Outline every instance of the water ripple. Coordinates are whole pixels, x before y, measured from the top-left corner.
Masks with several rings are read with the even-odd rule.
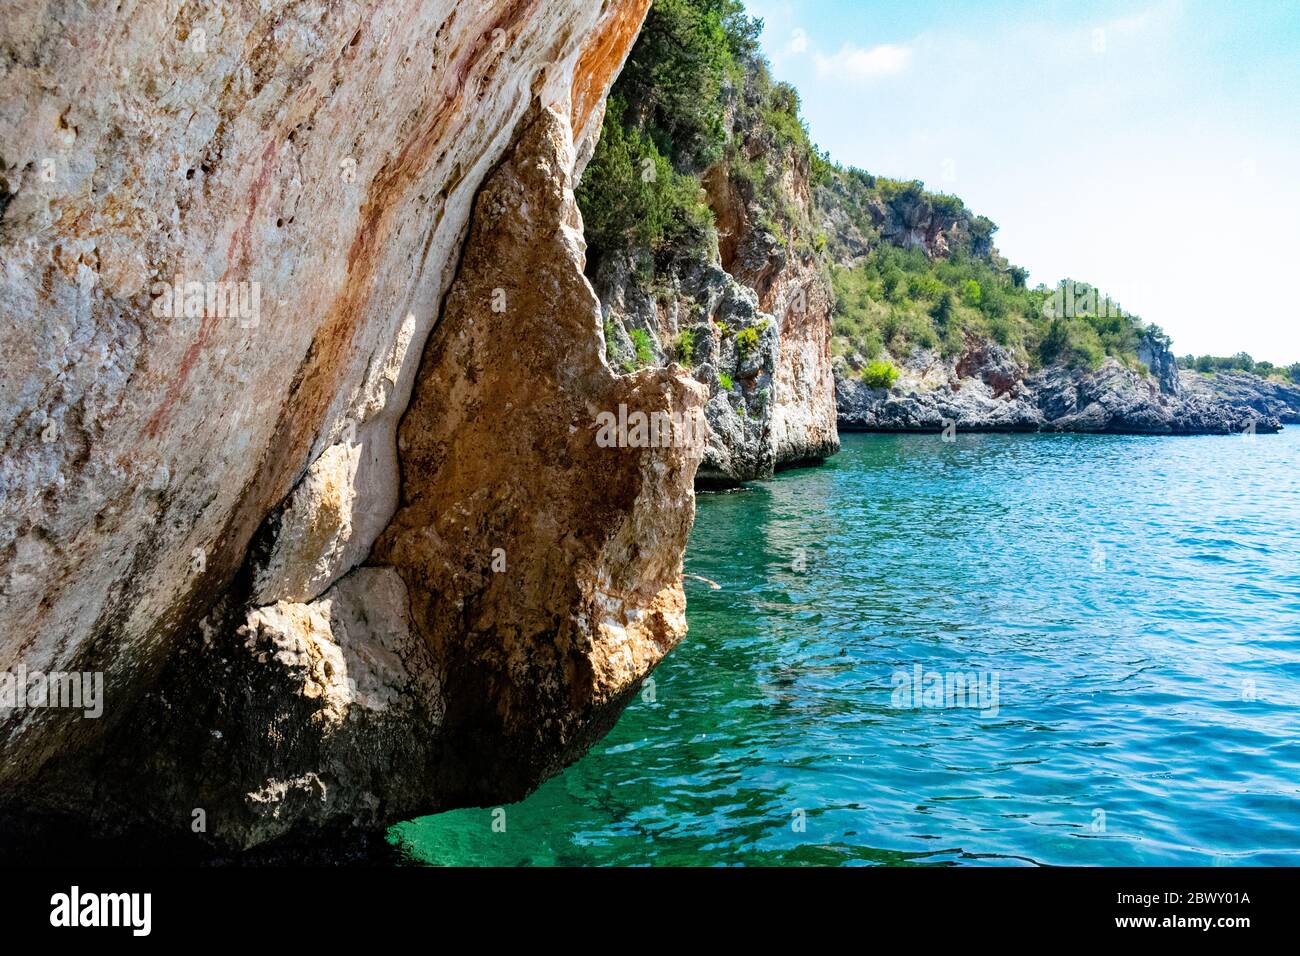
[[[1054,436],[845,436],[843,453],[822,469],[792,472],[738,494],[701,496],[686,569],[724,585],[718,592],[688,578],[690,637],[654,673],[654,690],[635,699],[613,732],[585,759],[505,813],[503,833],[490,809],[468,810],[407,823],[393,831],[418,861],[465,864],[785,865],[1300,864],[1300,431],[1256,439]],[[996,698],[937,699],[897,699],[898,675],[914,676],[998,678]]]

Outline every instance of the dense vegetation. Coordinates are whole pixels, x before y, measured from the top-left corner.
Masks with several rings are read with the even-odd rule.
[[[1001,266],[997,261],[959,250],[946,259],[931,260],[922,250],[880,244],[856,267],[838,267],[832,272],[836,301],[833,329],[835,350],[842,354],[855,352],[868,362],[885,355],[903,358],[915,347],[933,349],[950,358],[960,353],[968,336],[993,339],[1034,367],[1055,363],[1095,368],[1107,355],[1136,366],[1136,349],[1144,327],[1136,317],[1105,306],[1105,298],[1097,296],[1098,305],[1074,308],[1072,316],[1053,308],[1053,289],[1025,287],[1025,271]],[[1073,283],[1080,302],[1092,302],[1093,286]]]
[[[715,219],[702,186],[704,174],[721,160],[757,226],[800,256],[816,255],[829,265],[835,299],[833,352],[855,357],[874,382],[892,381],[899,363],[917,347],[934,349],[949,358],[959,355],[970,336],[995,340],[1032,368],[1055,364],[1096,368],[1108,355],[1136,368],[1139,340],[1159,333],[1134,316],[1095,302],[1091,307],[1060,309],[1059,289],[1027,288],[1027,272],[1004,261],[992,246],[995,223],[968,210],[958,197],[925,191],[921,182],[895,180],[834,164],[811,143],[794,87],[774,81],[757,45],[763,22],[745,14],[742,0],[655,0],[622,74],[612,88],[602,132],[578,192],[587,232],[589,269],[594,273],[611,254],[630,258],[638,281],[647,286],[676,258],[712,258],[717,242]],[[922,249],[902,248],[881,234],[881,221],[914,223],[920,219],[939,223],[948,246],[948,257],[931,260]],[[1281,368],[1240,355],[1227,358],[1185,356],[1179,364],[1204,370],[1239,369],[1300,381],[1300,365]],[[801,170],[816,193],[815,219],[791,202],[781,184],[783,172]],[[692,335],[671,342],[671,353],[689,364],[696,349]],[[634,337],[632,367],[651,361],[649,341]],[[1096,294],[1092,286],[1070,283],[1076,295]]]
[[[799,98],[792,85],[775,83],[757,46],[763,22],[745,15],[741,0],[655,0],[625,68],[611,90],[601,135],[578,192],[593,267],[609,254],[625,253],[644,260],[680,255],[707,255],[715,239],[714,218],[701,188],[702,174],[724,157],[732,173],[746,184],[765,212],[764,228],[791,241],[811,244],[812,230],[782,198],[778,185],[782,161],[788,158],[812,164],[824,161],[812,146],[799,115]],[[763,142],[746,142],[735,130],[751,131]],[[652,261],[642,263],[646,272],[653,271]]]
[[[1200,372],[1212,374],[1221,371],[1240,371],[1252,373],[1264,377],[1300,384],[1300,361],[1287,366],[1280,366],[1268,361],[1255,361],[1249,354],[1242,352],[1227,357],[1183,355],[1178,358],[1178,366],[1183,369],[1194,369]]]
[[[993,222],[968,211],[958,197],[926,192],[920,182],[895,180],[832,164],[810,141],[795,88],[774,81],[757,45],[762,22],[746,15],[741,0],[656,0],[625,68],[611,91],[603,131],[577,195],[585,218],[591,269],[612,253],[629,255],[646,281],[671,257],[708,256],[716,240],[714,217],[701,187],[704,171],[722,159],[762,228],[800,255],[823,254],[828,261],[852,258],[840,235],[823,233],[785,194],[780,185],[783,171],[802,168],[824,203],[835,204],[837,219],[849,223],[869,253],[858,266],[833,268],[835,351],[883,361],[876,378],[916,347],[936,348],[949,357],[960,351],[967,335],[987,335],[1036,365],[1055,361],[1095,366],[1108,354],[1133,363],[1140,325],[1135,320],[1085,316],[1047,320],[1042,313],[1049,291],[1025,288],[1026,273],[997,259],[992,246]],[[872,219],[882,204],[900,213],[918,203],[956,224],[951,258],[932,262],[921,250],[903,250],[883,241]],[[690,355],[692,342],[675,343],[677,355]]]
[[[721,157],[726,142],[725,107],[740,76],[736,57],[745,44],[756,44],[756,35],[748,34],[740,0],[656,0],[620,77],[611,90],[601,135],[577,195],[585,222],[590,258],[595,261],[612,252],[703,249],[709,241],[714,219],[701,194],[700,174]]]

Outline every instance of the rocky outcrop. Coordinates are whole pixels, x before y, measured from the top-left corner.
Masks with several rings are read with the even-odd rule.
[[[398,434],[403,473],[402,506],[375,549],[373,560],[395,567],[407,584],[415,626],[435,656],[445,705],[440,781],[429,788],[445,804],[520,798],[605,733],[643,677],[685,633],[682,558],[694,516],[693,477],[702,449],[704,388],[674,368],[618,376],[604,361],[599,302],[584,276],[581,223],[568,175],[573,163],[565,118],[545,112],[481,195],[462,267],[424,357],[413,399]],[[663,433],[636,438],[637,418],[666,423]],[[602,433],[602,418],[632,423],[625,434]]]
[[[1098,370],[1067,369],[1057,366],[1045,369],[1027,382],[1043,411],[1045,430],[1134,434],[1232,434],[1254,429],[1259,432],[1277,432],[1281,426],[1276,418],[1261,414],[1247,407],[1196,394],[1181,396],[1162,392],[1158,381],[1148,374],[1127,367],[1112,359],[1107,359]]]
[[[772,439],[777,467],[825,460],[839,451],[833,371],[830,358],[832,295],[824,264],[813,256],[791,262],[780,272],[768,292],[773,315],[783,317],[778,327],[779,346],[774,377],[772,412]]]
[[[697,481],[701,487],[723,487],[771,477],[779,468],[823,460],[839,450],[829,346],[830,290],[815,262],[783,263],[765,284],[764,296],[710,260],[681,258],[674,262],[653,291],[641,288],[627,259],[608,260],[593,280],[602,297],[611,363],[628,371],[639,364],[632,333],[645,334],[653,366],[683,361],[697,380],[708,386],[711,395],[706,408],[708,438]],[[682,335],[689,336],[689,356],[683,354]]]
[[[376,825],[413,812],[522,792],[582,750],[681,631],[680,558],[689,521],[693,462],[679,446],[609,450],[592,444],[599,410],[690,411],[702,396],[668,371],[620,379],[601,364],[601,324],[583,270],[570,181],[592,146],[608,87],[635,37],[649,1],[497,0],[473,9],[450,0],[334,6],[286,0],[261,8],[184,8],[143,0],[117,7],[12,4],[1,27],[0,204],[5,421],[0,509],[0,670],[102,672],[107,703],[99,721],[50,706],[10,711],[0,727],[0,804],[122,827],[149,821],[157,833],[193,835],[193,810],[205,811],[204,840],[239,848],[308,826]],[[490,172],[507,157],[477,215],[501,231],[500,243],[479,226],[447,308],[453,323],[423,350],[459,263],[473,202]],[[500,367],[444,364],[472,341]],[[541,518],[497,526],[529,499]],[[507,571],[488,579],[491,550],[500,546]],[[471,463],[482,457],[499,468],[495,485]],[[398,452],[398,421],[407,413],[407,451]]]
[[[928,350],[916,350],[904,364],[898,381],[890,388],[871,388],[860,378],[861,360],[836,359],[836,383],[840,428],[861,431],[940,431],[951,427],[966,431],[1057,431],[1137,434],[1226,434],[1246,431],[1275,432],[1281,427],[1276,414],[1243,401],[1234,400],[1195,384],[1171,386],[1156,373],[1169,367],[1156,356],[1156,371],[1134,369],[1108,358],[1096,370],[1051,366],[1033,374],[996,343],[971,339],[963,355],[948,361]]]
[[[1171,342],[1169,338],[1153,327],[1147,327],[1139,338],[1136,350],[1137,360],[1144,365],[1153,377],[1160,392],[1165,395],[1178,396],[1183,391],[1177,361],[1170,348]]]
[[[603,303],[611,362],[629,369],[645,363],[682,362],[711,392],[707,407],[708,439],[696,480],[701,487],[723,487],[771,477],[780,468],[821,461],[839,451],[830,342],[833,296],[826,257],[808,244],[812,210],[809,159],[798,150],[776,144],[759,111],[733,107],[728,114],[732,147],[747,164],[770,167],[774,196],[760,196],[758,187],[735,171],[736,154],[717,162],[700,179],[717,227],[702,250],[675,249],[670,257],[638,249],[642,264],[653,258],[652,280],[640,273],[637,256],[621,253],[604,258],[592,278]],[[638,356],[633,335],[643,335],[650,354]],[[776,217],[765,204],[779,206],[787,218]],[[766,68],[752,61],[745,66],[752,71]]]
[[[792,149],[776,156],[775,188],[790,220],[788,235],[779,235],[763,224],[763,208],[752,187],[739,181],[724,162],[705,176],[706,193],[719,224],[719,262],[729,275],[756,294],[759,306],[770,318],[776,334],[771,399],[767,406],[773,462],[776,467],[823,460],[838,452],[833,374],[830,361],[830,317],[834,302],[826,260],[809,247],[801,249],[795,241],[800,222],[811,222],[810,170],[805,157]],[[741,151],[772,148],[761,129],[738,130]]]
[[[1271,379],[1266,379],[1251,373],[1235,371],[1223,371],[1210,375],[1188,370],[1180,373],[1180,388],[1185,393],[1197,396],[1208,402],[1221,402],[1252,409],[1264,418],[1275,418],[1285,424],[1300,424],[1300,386]]]
[[[977,258],[999,259],[992,244],[993,224],[984,217],[976,216],[954,197],[928,193],[919,181],[900,182],[874,176],[855,168],[830,168],[814,192],[816,216],[834,260],[850,266],[863,258],[882,242],[905,249],[919,249],[932,259],[945,258],[959,251]]]
[[[1044,425],[1043,415],[1025,382],[1026,370],[1005,350],[993,343],[973,343],[957,362],[947,361],[932,350],[916,349],[901,366],[899,380],[890,388],[868,386],[861,378],[863,363],[859,357],[835,359],[839,427],[848,431],[940,431],[951,426],[970,431],[1036,431]]]

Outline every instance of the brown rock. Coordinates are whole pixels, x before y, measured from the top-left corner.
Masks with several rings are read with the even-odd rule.
[[[411,590],[413,619],[438,661],[447,700],[446,733],[453,759],[465,768],[463,800],[486,799],[483,780],[517,779],[517,796],[586,748],[612,722],[629,693],[685,632],[681,559],[695,512],[692,487],[700,447],[678,434],[658,448],[599,447],[598,414],[666,413],[696,419],[707,392],[678,370],[648,370],[620,378],[605,364],[599,302],[583,274],[581,227],[569,171],[574,166],[566,121],[546,111],[522,137],[515,157],[498,171],[480,197],[462,268],[424,357],[415,395],[401,425],[402,507],[376,547],[375,560],[395,566]]]
[[[47,708],[11,712],[0,722],[0,809],[34,807],[105,825],[148,821],[188,837],[191,808],[207,808],[210,840],[243,847],[307,825],[378,825],[401,813],[450,805],[446,753],[466,751],[439,728],[478,732],[467,692],[437,693],[446,666],[490,699],[512,746],[527,734],[522,705],[547,706],[535,739],[552,747],[517,769],[503,756],[476,769],[476,793],[516,793],[578,751],[681,630],[681,592],[673,580],[690,520],[690,462],[658,451],[595,453],[577,437],[547,450],[563,417],[576,428],[602,402],[686,410],[695,394],[665,374],[619,380],[599,365],[600,333],[580,278],[581,228],[561,203],[577,160],[562,128],[573,121],[579,157],[589,154],[604,98],[646,11],[649,0],[492,0],[473,9],[454,0],[341,6],[301,0],[230,10],[141,0],[125,10],[15,0],[0,23],[0,189],[0,347],[6,355],[0,397],[7,426],[0,436],[0,669],[103,671],[108,695],[101,721]],[[428,494],[460,494],[459,474],[493,441],[510,450],[528,488],[509,482],[450,505],[532,506],[543,523],[551,494],[569,536],[518,527],[505,537],[519,586],[544,588],[492,611],[511,631],[480,621],[466,644],[482,656],[445,655],[453,629],[430,610],[486,598],[461,583],[445,594],[404,588],[416,580],[445,587],[443,553],[418,548],[395,527],[388,540],[402,573],[359,568],[400,504],[396,429],[414,388],[421,353],[457,269],[475,195],[505,156],[553,165],[537,206],[511,209],[538,247],[512,251],[516,300],[547,312],[482,316],[506,342],[479,340],[487,355],[518,360],[486,377],[512,407],[449,375],[419,394],[455,456],[422,493],[413,461],[401,461],[408,501],[453,540],[454,522]],[[545,156],[511,151],[523,117],[549,106]],[[160,308],[167,285],[200,282],[196,313]],[[557,545],[544,570],[531,566],[523,549],[546,539]],[[212,307],[217,292],[256,306],[241,313]],[[553,616],[553,640],[532,630],[542,613]],[[513,414],[531,394],[538,422]],[[510,637],[499,660],[489,650],[492,634]],[[403,667],[368,666],[396,654]]]

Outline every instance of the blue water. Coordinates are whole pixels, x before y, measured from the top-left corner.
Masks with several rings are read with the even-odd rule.
[[[948,444],[936,436],[844,436],[843,452],[822,468],[790,472],[741,492],[700,497],[686,568],[722,586],[687,580],[689,634],[593,753],[517,805],[444,814],[401,825],[392,832],[416,861],[463,864],[995,864],[1300,865],[1300,429],[1277,436],[1195,438],[965,435]],[[900,684],[919,664],[922,675],[974,675],[987,694],[912,700]]]

